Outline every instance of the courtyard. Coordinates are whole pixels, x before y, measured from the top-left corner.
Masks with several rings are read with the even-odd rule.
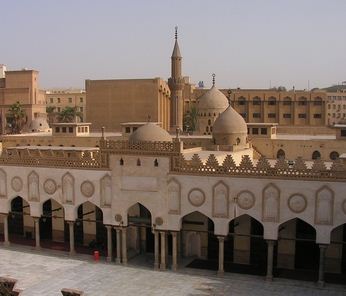
[[[276,279],[272,282],[266,282],[263,277],[228,273],[222,277],[218,277],[211,271],[182,268],[177,272],[166,271],[166,272],[155,271],[145,265],[145,260],[139,257],[132,259],[127,267],[110,263],[101,262],[95,263],[91,256],[79,255],[73,258],[64,253],[43,249],[38,252],[30,247],[16,246],[12,245],[10,248],[0,247],[0,276],[12,277],[18,280],[16,288],[23,290],[22,296],[47,296],[60,295],[61,288],[71,288],[81,290],[88,296],[95,295],[109,296],[114,295],[163,295],[167,296],[174,295],[263,295],[346,295],[346,286],[328,284],[323,288],[319,288],[315,283],[282,279]]]

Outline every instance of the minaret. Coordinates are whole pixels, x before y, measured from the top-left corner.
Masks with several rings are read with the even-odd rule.
[[[182,75],[182,58],[179,47],[178,42],[177,27],[175,27],[175,42],[173,52],[171,58],[171,76],[168,80],[169,87],[171,92],[171,102],[170,106],[171,108],[170,113],[171,122],[170,124],[172,132],[177,128],[183,129],[183,109],[184,105],[183,98],[183,93],[184,81]]]

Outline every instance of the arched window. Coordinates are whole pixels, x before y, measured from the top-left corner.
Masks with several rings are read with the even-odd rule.
[[[314,101],[314,105],[317,106],[321,106],[322,104],[322,99],[320,97],[316,97]]]
[[[246,104],[246,100],[245,97],[242,96],[238,98],[238,105],[245,105]]]
[[[298,105],[301,106],[306,106],[307,104],[307,98],[303,97],[300,97],[298,101]]]
[[[285,154],[284,150],[280,149],[277,151],[277,159],[285,159]]]
[[[137,166],[141,166],[141,162],[139,158],[137,160]]]
[[[319,151],[314,151],[312,154],[312,159],[314,160],[322,158],[321,157],[321,155]]]
[[[283,101],[283,105],[288,106],[290,106],[292,102],[292,99],[289,97],[285,97]]]
[[[121,158],[119,162],[120,166],[123,166],[124,164],[124,160]]]
[[[239,137],[236,139],[236,144],[239,145],[241,141]]]
[[[261,99],[257,96],[253,98],[253,105],[261,105]]]
[[[208,123],[209,127],[211,124],[211,120],[209,118]]]
[[[206,130],[206,132],[209,132],[209,127],[207,125]]]
[[[276,98],[274,97],[269,97],[268,101],[268,105],[276,105]]]
[[[339,153],[335,151],[332,151],[330,154],[330,158],[331,160],[335,160],[339,158]]]
[[[158,167],[159,164],[157,159],[155,159],[154,162],[154,166],[157,167]]]

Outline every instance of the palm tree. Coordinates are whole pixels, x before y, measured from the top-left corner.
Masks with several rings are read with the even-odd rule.
[[[47,106],[46,108],[46,112],[48,117],[48,122],[50,126],[51,122],[52,124],[54,120],[54,112],[56,108],[55,106]]]
[[[26,114],[22,106],[18,100],[17,102],[11,105],[8,111],[7,116],[7,120],[10,125],[12,134],[13,133],[20,133],[22,126],[23,128],[24,123],[24,119],[26,116]]]
[[[194,106],[192,106],[186,113],[184,116],[184,130],[187,132],[192,131],[192,132],[196,130],[197,124],[197,118],[198,112],[196,107]]]
[[[72,107],[66,106],[58,115],[58,121],[61,122],[70,122],[74,121],[78,116],[81,120],[82,116],[81,112],[77,112],[77,107]]]

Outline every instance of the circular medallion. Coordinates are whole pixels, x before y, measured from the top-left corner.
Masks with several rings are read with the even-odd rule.
[[[47,194],[51,194],[50,195],[55,193],[57,189],[57,187],[56,182],[52,179],[47,179],[44,183],[43,188],[44,186],[44,190]]]
[[[122,216],[120,214],[116,214],[115,217],[115,221],[117,222],[121,222],[122,220]]]
[[[346,198],[343,202],[343,206],[342,207],[345,214],[346,216]]]
[[[239,192],[237,199],[238,206],[242,209],[248,210],[249,209],[253,207],[255,203],[255,198],[252,192],[248,191],[244,191],[240,193]]]
[[[188,199],[190,203],[194,206],[201,206],[205,201],[205,197],[204,192],[199,189],[193,189],[189,192],[188,197]]]
[[[155,222],[156,225],[161,226],[163,223],[163,219],[160,217],[156,217]]]
[[[288,206],[292,212],[296,213],[300,213],[304,211],[307,205],[307,203],[306,199],[303,195],[299,194],[294,194],[290,196],[288,200]]]
[[[94,187],[93,183],[89,181],[84,181],[81,185],[80,189],[82,194],[86,197],[88,198],[92,196],[93,195],[95,190]]]
[[[12,189],[17,192],[21,191],[23,187],[23,182],[21,178],[17,176],[13,178],[12,177],[11,183]]]

